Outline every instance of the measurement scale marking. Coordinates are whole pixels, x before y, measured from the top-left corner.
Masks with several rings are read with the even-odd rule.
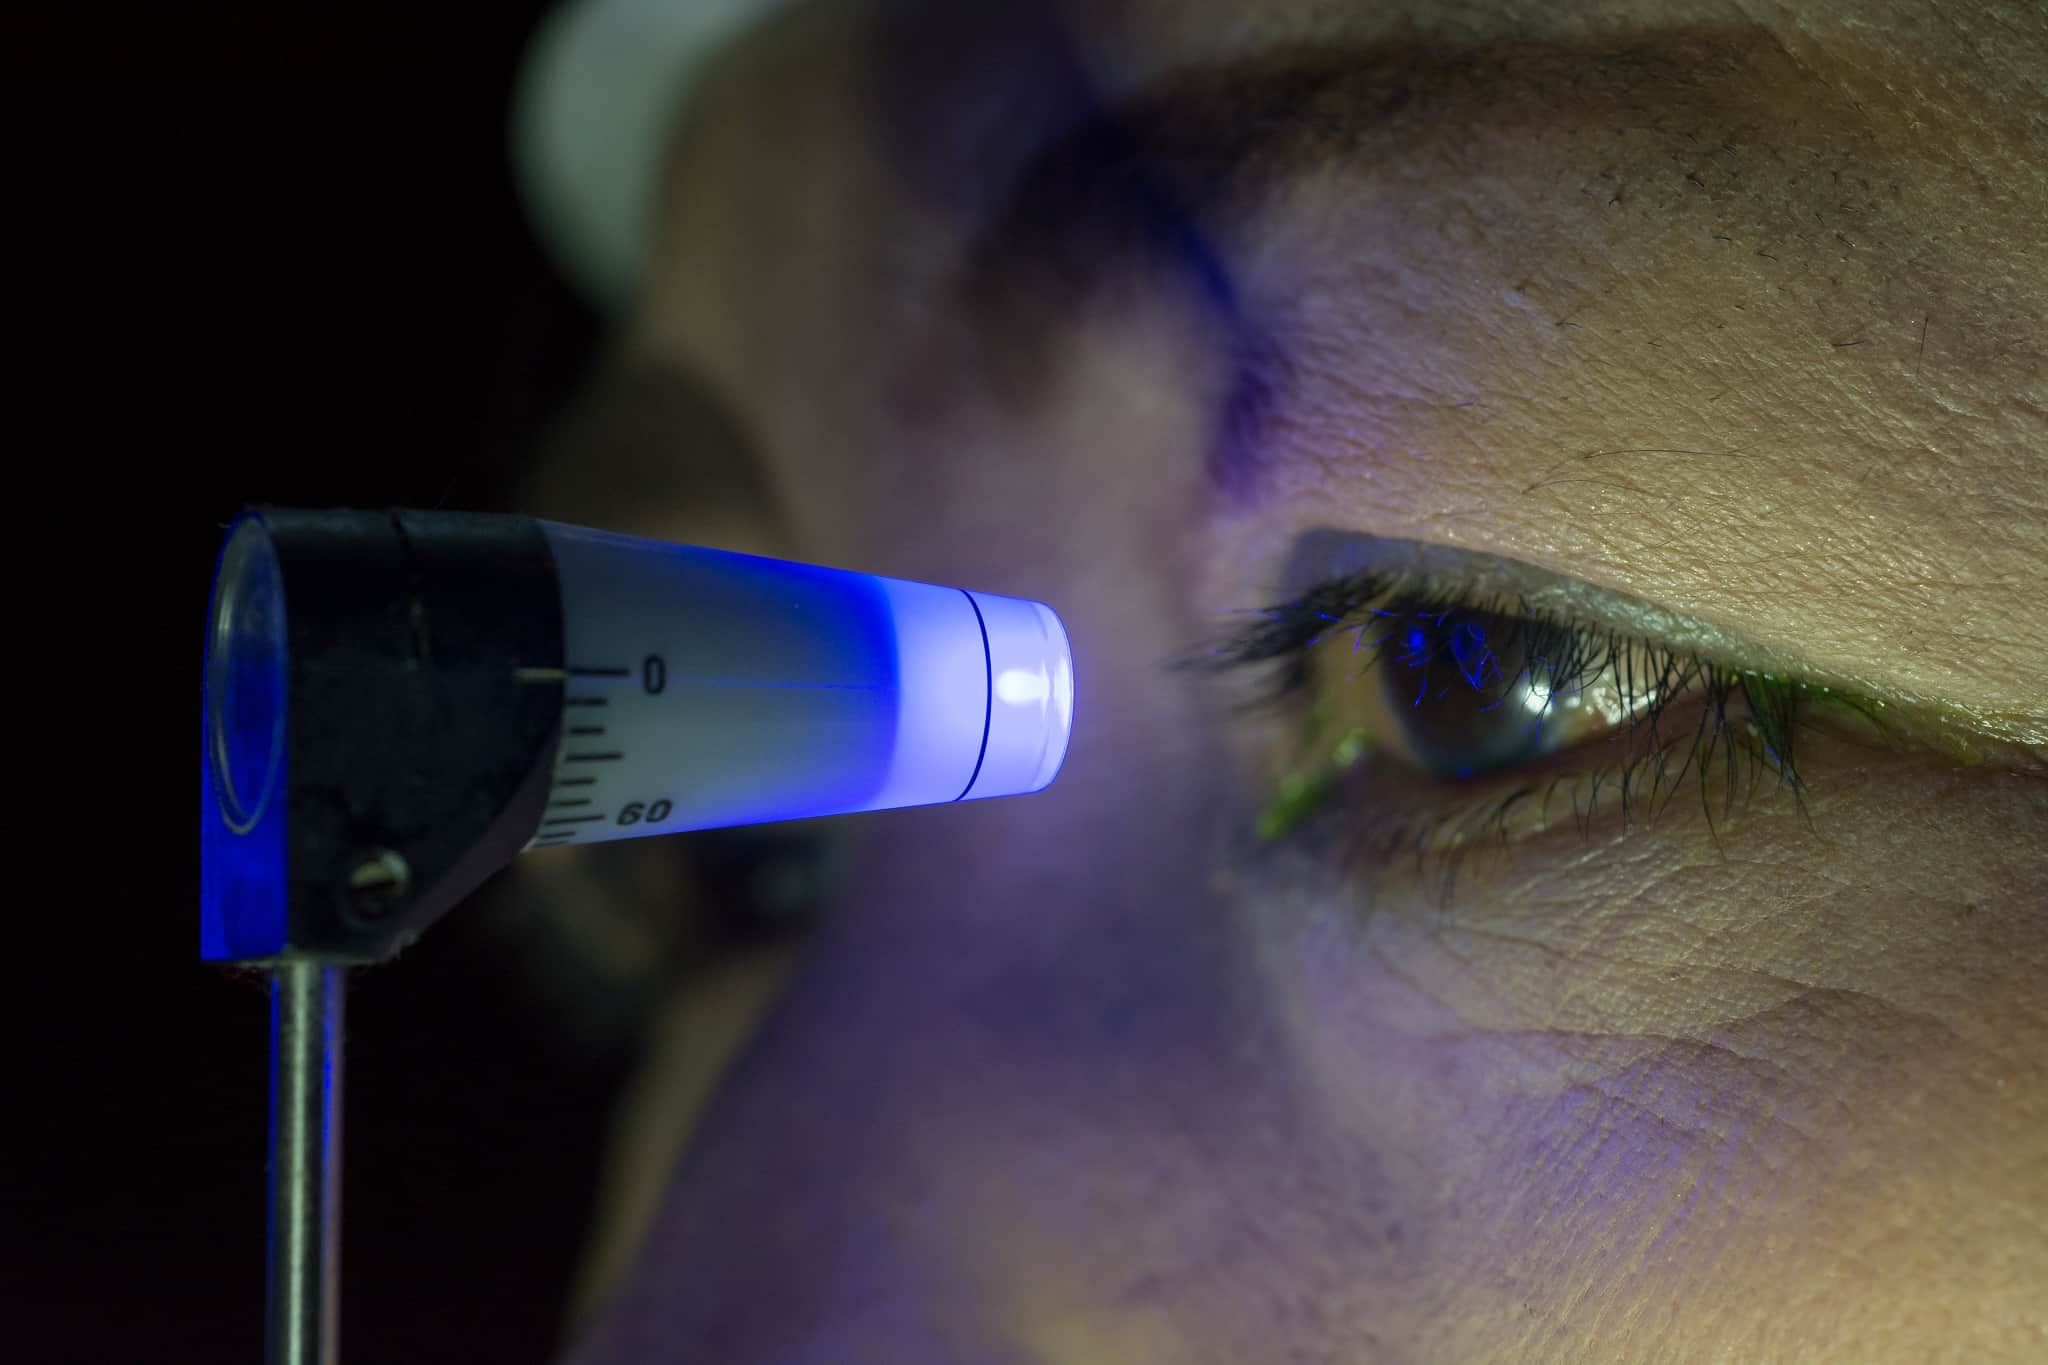
[[[594,762],[617,761],[623,758],[623,752],[609,752],[607,753],[577,754],[566,755],[565,762]]]
[[[565,778],[557,779],[555,785],[559,787],[577,787],[594,785],[597,779],[585,777],[586,778]]]
[[[630,670],[623,667],[572,667],[567,671],[571,677],[607,677],[624,678],[630,676]]]
[[[591,799],[578,799],[555,801],[549,803],[549,808],[559,808],[588,806],[594,803]]]
[[[565,699],[565,706],[603,706],[608,705],[608,699],[601,697],[579,697]]]
[[[606,818],[602,813],[588,816],[558,817],[544,821],[544,826],[550,826],[596,822],[603,822]]]
[[[589,726],[587,727],[572,727],[566,732],[572,736],[593,736],[605,734],[605,726]]]

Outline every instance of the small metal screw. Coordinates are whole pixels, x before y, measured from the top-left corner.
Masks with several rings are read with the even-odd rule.
[[[380,849],[372,851],[360,857],[349,873],[346,886],[349,909],[358,918],[371,921],[382,919],[397,909],[410,890],[410,869],[405,859],[395,851]]]

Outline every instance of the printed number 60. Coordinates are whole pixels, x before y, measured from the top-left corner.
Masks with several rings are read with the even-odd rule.
[[[672,812],[672,803],[664,798],[650,803],[635,802],[629,803],[622,809],[617,818],[617,823],[623,827],[643,822],[658,823],[668,818]]]

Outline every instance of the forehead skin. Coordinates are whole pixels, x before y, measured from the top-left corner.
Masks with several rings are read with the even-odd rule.
[[[2048,654],[2048,621],[2021,606],[2048,553],[2042,266],[2032,252],[2045,174],[2012,90],[1951,80],[1918,100],[1932,74],[1845,38],[1822,69],[1761,28],[1723,25],[1576,35],[1270,46],[1153,81],[1116,121],[1126,150],[1089,186],[1080,155],[1028,174],[990,255],[1057,261],[1076,214],[1111,217],[1130,200],[1112,186],[1139,167],[1154,193],[1181,206],[1230,289],[1228,329],[1262,395],[1259,430],[1240,434],[1212,520],[1221,574],[1272,558],[1305,515],[1373,525],[1534,562],[1733,626],[1798,670],[1894,699],[1946,700],[2004,734],[2041,741],[2039,664]],[[1012,289],[1026,303],[1054,292],[1043,270]],[[1063,248],[1071,259],[1116,237],[1107,225]],[[1131,266],[1125,251],[1091,263],[1089,278]]]
[[[1947,703],[2008,738],[2043,739],[2037,678],[2048,653],[2048,619],[2022,608],[2048,554],[2043,266],[2033,244],[2048,191],[2037,147],[2048,19],[2023,5],[1948,12],[1803,10],[1769,30],[1736,10],[1658,5],[1574,21],[1572,7],[1241,7],[1081,5],[1064,23],[1033,6],[995,6],[1011,16],[962,21],[916,5],[867,37],[870,86],[842,96],[880,109],[845,171],[825,173],[816,212],[843,221],[876,193],[853,164],[881,159],[880,179],[947,238],[985,232],[1026,161],[1075,123],[1121,103],[1149,174],[1221,256],[1249,327],[1283,363],[1256,496],[1212,509],[1207,596],[1273,558],[1309,512],[1508,554],[1738,628],[1779,660],[1881,696]],[[951,270],[949,254],[909,243],[867,268]],[[978,34],[981,61],[948,61]]]
[[[1455,543],[1529,561],[1707,617],[1823,670],[2037,736],[2042,668],[2042,174],[2030,153],[2045,21],[2031,6],[1763,7],[1221,4],[801,7],[732,54],[680,142],[661,263],[625,349],[711,376],[758,441],[802,557],[1053,601],[1085,662],[1069,767],[1045,797],[889,815],[863,824],[848,888],[802,977],[677,1174],[643,1258],[582,1358],[931,1361],[2030,1360],[2048,1347],[2037,1291],[2048,1275],[2048,875],[2044,784],[2005,765],[1815,739],[1808,814],[1769,804],[1712,834],[1683,814],[1655,830],[1556,831],[1503,854],[1446,910],[1393,867],[1351,877],[1307,855],[1239,856],[1258,739],[1157,665],[1257,593],[1275,555],[1311,525]],[[993,334],[960,282],[1032,159],[1079,122],[1071,90],[1150,99],[1225,64],[1309,70],[1350,59],[1249,167],[1197,176],[1214,136],[1183,108],[1147,128],[1164,184],[1182,188],[1231,271],[1240,310],[1226,319],[1169,265],[1097,259],[1066,294]],[[1213,478],[1234,325],[1271,339],[1286,362],[1241,486]],[[1359,118],[1375,89],[1402,81],[1415,114]]]

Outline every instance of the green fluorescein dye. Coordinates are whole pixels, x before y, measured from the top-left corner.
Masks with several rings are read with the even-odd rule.
[[[1274,796],[1256,818],[1255,830],[1261,840],[1269,842],[1285,837],[1300,827],[1320,806],[1341,774],[1362,759],[1369,750],[1369,739],[1364,729],[1353,729],[1344,734],[1327,753],[1289,772],[1281,778]]]
[[[1366,733],[1363,729],[1353,729],[1344,736],[1332,750],[1331,760],[1340,770],[1350,767],[1366,754],[1368,745]]]

